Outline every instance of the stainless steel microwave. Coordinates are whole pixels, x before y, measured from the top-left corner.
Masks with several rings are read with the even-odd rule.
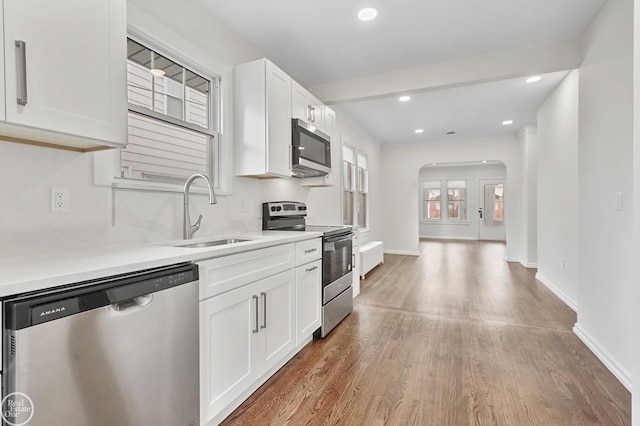
[[[292,163],[291,168],[293,177],[306,177],[323,176],[331,172],[331,148],[330,137],[312,126],[299,119],[292,119]]]

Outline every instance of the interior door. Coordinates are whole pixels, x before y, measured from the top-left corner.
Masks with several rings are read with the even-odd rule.
[[[478,199],[478,218],[479,222],[478,227],[478,240],[491,240],[506,241],[505,212],[505,181],[502,179],[484,180],[479,180]]]

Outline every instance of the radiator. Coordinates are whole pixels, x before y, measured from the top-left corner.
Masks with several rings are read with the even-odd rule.
[[[365,243],[359,247],[360,265],[360,275],[362,279],[365,279],[365,275],[378,265],[384,263],[383,248],[383,241],[371,241],[366,243]]]

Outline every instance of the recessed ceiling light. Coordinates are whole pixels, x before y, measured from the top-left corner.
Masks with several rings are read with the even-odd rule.
[[[420,134],[424,132],[424,129],[417,129],[414,131],[416,134]]]
[[[153,76],[159,77],[163,77],[165,75],[165,71],[161,69],[159,69],[153,68],[155,69],[150,69],[149,73],[150,72]]]
[[[410,96],[404,95],[399,97],[399,101],[404,102],[406,102],[410,100],[411,98]]]
[[[483,160],[482,163],[487,163],[487,160]]]
[[[449,131],[445,133],[448,135],[452,135],[456,133],[455,131]]]
[[[367,8],[360,10],[358,14],[358,18],[363,21],[370,21],[376,18],[378,13],[376,9],[370,8]]]
[[[540,76],[531,76],[525,80],[527,84],[528,83],[534,83],[539,81],[543,78]]]
[[[502,125],[509,125],[513,124],[513,120],[506,120],[502,122]]]

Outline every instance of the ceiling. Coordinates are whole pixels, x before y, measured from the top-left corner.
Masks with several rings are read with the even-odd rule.
[[[537,108],[562,79],[577,60],[561,62],[560,44],[578,39],[608,0],[324,0],[320,2],[293,0],[246,0],[233,2],[226,0],[187,0],[196,3],[234,32],[242,36],[297,81],[333,106],[339,118],[380,144],[414,143],[463,138],[503,137],[513,135],[525,125],[535,125]],[[358,21],[356,14],[362,7],[375,7],[379,13],[377,19],[367,22]],[[359,85],[358,95],[344,97],[336,101],[327,93],[347,93],[343,88]],[[457,77],[456,81],[424,83],[430,75]],[[523,77],[532,73],[545,75],[539,83],[525,85]],[[396,98],[405,91],[412,94],[411,101],[400,104]],[[404,75],[408,69],[420,78],[406,79],[406,86],[399,86]],[[536,45],[536,56],[522,57],[517,54]],[[502,120],[514,120],[512,126],[502,126]],[[425,129],[421,136],[414,133],[416,127]],[[556,60],[546,59],[555,54]]]

